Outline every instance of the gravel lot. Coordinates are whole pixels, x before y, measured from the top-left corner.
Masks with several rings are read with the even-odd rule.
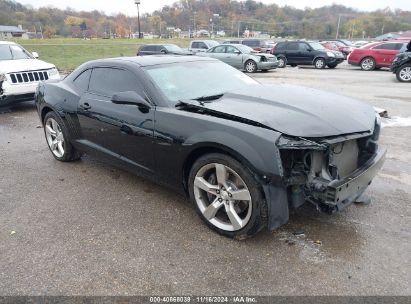
[[[320,214],[308,205],[291,214],[290,223],[275,232],[264,231],[255,238],[241,242],[222,237],[209,230],[197,216],[194,209],[186,199],[168,190],[86,156],[79,162],[68,164],[56,162],[48,150],[34,105],[28,102],[0,115],[0,295],[7,295],[240,295],[411,295],[411,211],[411,127],[388,127],[383,130],[382,143],[389,148],[388,160],[368,192],[374,202],[368,206],[354,205],[342,212],[331,216]],[[309,68],[290,68],[254,75],[262,83],[289,83],[323,89],[359,98],[373,105],[387,109],[392,116],[411,117],[411,85],[397,83],[393,74],[386,71],[364,72],[344,65],[334,70],[316,70]],[[305,235],[295,236],[297,231],[303,231]]]

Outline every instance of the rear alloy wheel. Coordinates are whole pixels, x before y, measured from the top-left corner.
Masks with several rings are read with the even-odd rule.
[[[55,158],[60,161],[67,162],[77,160],[82,156],[74,149],[69,140],[68,132],[62,120],[58,115],[53,112],[46,113],[44,120],[44,129],[46,140],[50,150]]]
[[[397,79],[401,82],[411,82],[411,64],[406,64],[408,65],[403,65],[396,73]]]
[[[245,68],[246,72],[251,73],[255,73],[257,70],[257,64],[252,60],[248,60],[245,65]]]
[[[326,65],[325,59],[321,58],[319,58],[315,60],[314,65],[316,69],[323,69],[327,66]]]
[[[367,71],[371,71],[375,69],[376,68],[376,64],[374,59],[370,57],[367,57],[362,60],[360,65],[362,70]]]
[[[286,66],[286,59],[283,57],[279,57],[278,60],[278,68],[285,68]]]
[[[266,212],[265,202],[252,174],[238,162],[230,157],[222,154],[210,154],[202,157],[194,164],[191,170],[189,180],[190,196],[196,207],[196,209],[202,219],[209,227],[223,235],[234,238],[244,239],[255,234],[265,226]]]

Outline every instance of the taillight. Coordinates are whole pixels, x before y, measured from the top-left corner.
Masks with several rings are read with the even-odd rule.
[[[255,49],[257,50],[255,51],[261,52],[262,50],[260,47]]]

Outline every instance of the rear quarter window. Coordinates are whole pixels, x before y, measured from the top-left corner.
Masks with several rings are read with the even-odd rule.
[[[73,83],[75,87],[79,89],[82,93],[86,92],[88,90],[90,77],[91,73],[91,69],[87,69],[89,70],[84,71],[78,76],[74,79]]]
[[[155,51],[155,46],[142,46],[140,50],[141,51]]]

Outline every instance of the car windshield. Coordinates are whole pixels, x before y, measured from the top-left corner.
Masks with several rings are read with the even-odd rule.
[[[353,45],[352,42],[351,42],[347,40],[342,39],[341,41],[347,46],[352,46]]]
[[[207,41],[208,45],[209,43],[210,48],[213,47],[220,45],[220,43],[216,41],[214,41],[210,40],[212,41]]]
[[[269,47],[273,47],[275,43],[274,41],[265,41],[264,44]]]
[[[5,45],[0,45],[0,60],[11,60],[28,59],[32,59],[32,57],[29,52],[28,52],[19,46],[18,45],[10,44],[3,44]]]
[[[181,52],[182,50],[181,48],[176,45],[172,44],[168,44],[166,45],[163,46],[169,51],[172,52]]]
[[[190,100],[208,96],[223,94],[230,91],[243,88],[245,86],[258,84],[259,83],[240,71],[224,63],[217,61],[199,61],[195,62],[190,62],[151,66],[145,68],[147,72],[163,93],[170,101],[173,106],[182,100]]]
[[[321,50],[325,49],[324,46],[317,42],[313,42],[309,43],[311,47],[315,50]]]

